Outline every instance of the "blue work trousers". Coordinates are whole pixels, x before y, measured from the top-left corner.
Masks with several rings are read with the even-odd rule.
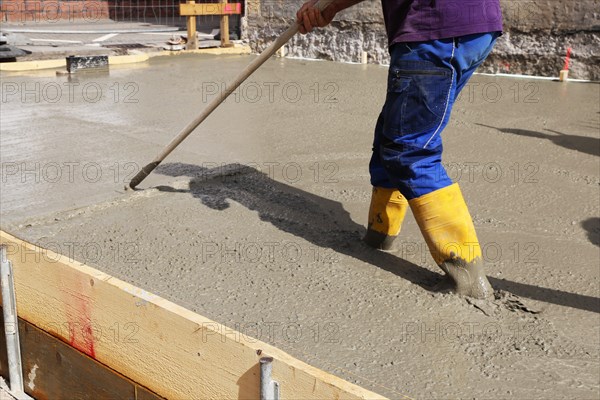
[[[442,132],[448,123],[453,105],[459,94],[476,69],[486,59],[500,33],[493,32],[424,42],[396,43],[390,48],[391,60],[388,76],[386,100],[376,125],[372,156],[369,166],[372,186],[396,188],[409,200],[453,184],[442,164]]]

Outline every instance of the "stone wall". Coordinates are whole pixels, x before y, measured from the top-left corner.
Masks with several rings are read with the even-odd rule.
[[[600,0],[554,0],[518,1],[501,0],[504,17],[505,34],[499,39],[495,49],[480,71],[549,76],[557,76],[563,65],[567,48],[572,47],[571,77],[586,79],[600,80]],[[363,51],[368,52],[368,63],[389,63],[389,58],[380,0],[367,0],[338,14],[330,26],[307,35],[296,35],[287,46],[288,55],[297,57],[316,58],[347,62],[359,62]],[[303,0],[246,0],[245,36],[255,52],[260,52],[288,27]]]

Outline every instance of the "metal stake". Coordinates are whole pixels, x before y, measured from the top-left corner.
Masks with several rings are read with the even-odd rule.
[[[279,386],[278,382],[272,380],[271,376],[272,372],[272,367],[273,357],[262,357],[260,360],[260,400],[279,400],[280,396],[279,390]]]
[[[10,387],[11,394],[20,399],[31,399],[28,395],[24,393],[20,347],[17,312],[16,305],[12,267],[11,263],[7,259],[5,246],[0,246],[0,281],[2,296],[2,304],[4,320],[4,327],[6,338]]]

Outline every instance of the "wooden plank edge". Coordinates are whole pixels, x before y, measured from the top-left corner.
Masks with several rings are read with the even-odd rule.
[[[126,55],[110,56],[108,57],[109,61],[109,65],[114,65],[127,64],[144,62],[150,59],[149,55],[145,53],[139,54],[132,54]]]
[[[200,54],[217,55],[247,55],[252,53],[250,46],[246,45],[240,45],[234,44],[234,47],[222,47],[206,48],[190,50],[171,51],[167,50],[158,52],[148,53],[151,58],[155,57],[184,55],[195,54],[202,55]]]
[[[38,60],[28,61],[21,61],[5,63],[0,63],[0,71],[13,72],[31,71],[48,69],[65,68],[66,66],[66,61],[64,57],[63,59]],[[150,58],[149,54],[142,54],[121,55],[113,56],[109,56],[109,65],[115,65],[137,63],[146,61]]]
[[[143,400],[159,400],[163,398],[74,348],[60,339],[19,318],[19,333],[21,346],[22,368],[25,392],[36,400],[55,399],[106,400],[122,399]],[[0,375],[8,380],[7,360],[4,324],[0,323]],[[73,379],[72,373],[73,369],[83,373],[77,379]],[[0,321],[4,321],[0,311]]]
[[[223,55],[229,54],[234,55],[240,55],[251,54],[251,50],[249,46],[245,45],[240,46],[236,45],[234,47],[224,48],[219,47],[193,50],[179,51],[160,51],[141,54],[137,54],[114,56],[109,56],[109,65],[123,65],[128,64],[141,63],[146,61],[153,57],[182,54],[200,54]],[[63,68],[66,68],[66,59],[52,59],[50,60],[19,61],[10,63],[0,63],[0,71],[5,72],[16,72],[39,71]]]
[[[173,323],[196,326],[195,332],[202,331],[202,335],[209,350],[215,347],[227,352],[240,351],[240,354],[222,354],[234,360],[248,363],[248,350],[252,353],[260,353],[275,358],[273,371],[274,379],[280,381],[284,391],[292,389],[304,391],[310,389],[298,386],[299,382],[305,386],[309,380],[313,382],[312,390],[315,396],[309,398],[322,398],[324,392],[339,398],[374,399],[384,399],[384,397],[305,363],[273,346],[242,334],[235,334],[234,330],[184,308],[176,304],[88,266],[51,251],[22,240],[4,231],[0,231],[0,243],[17,248],[20,258],[43,253],[43,258],[51,259],[52,263],[34,265],[28,260],[13,260],[15,267],[38,269],[49,268],[61,269],[59,281],[64,282],[67,273],[73,276],[74,281],[83,282],[100,282],[95,286],[108,285],[104,290],[117,290],[122,293],[114,292],[117,296],[131,296],[136,305],[140,304],[151,305],[155,307],[145,307],[145,312],[151,312],[155,315],[166,312]],[[110,368],[147,387],[159,395],[168,398],[176,388],[168,388],[155,383],[154,379],[131,365],[145,365],[138,354],[120,354],[124,360],[115,359],[100,352],[93,357]],[[37,326],[36,320],[49,317],[40,314],[39,305],[26,308],[22,304],[43,300],[34,298],[38,293],[32,292],[29,300],[22,297],[28,287],[22,282],[17,281],[17,302],[22,318]],[[242,377],[230,377],[231,371],[224,371],[224,379],[232,379],[239,384]],[[253,394],[240,393],[239,398],[252,398]],[[256,375],[256,360],[255,365],[246,369]],[[72,288],[56,288],[60,291],[71,291]],[[48,289],[49,282],[44,282],[42,287],[49,290],[53,288]],[[19,277],[18,269],[15,269],[15,278]],[[68,323],[63,316],[60,322]],[[41,282],[31,282],[34,287]],[[174,341],[173,337],[162,340]],[[170,360],[176,365],[178,360]],[[75,295],[85,297],[84,293]],[[251,387],[258,383],[252,382]],[[107,345],[116,346],[111,343]]]
[[[64,59],[41,60],[25,61],[21,61],[5,63],[0,63],[0,71],[15,72],[35,70],[51,69],[56,68],[61,68],[66,67],[66,60]]]
[[[195,3],[197,4],[182,3],[180,6],[180,16],[191,16],[214,15],[232,15],[241,14],[241,3]]]

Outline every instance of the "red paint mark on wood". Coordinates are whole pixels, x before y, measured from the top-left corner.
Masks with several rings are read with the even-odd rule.
[[[95,359],[95,353],[93,331],[91,324],[88,319],[87,323],[81,324],[79,322],[69,321],[69,344],[73,347],[82,352]]]
[[[226,5],[225,3],[224,12],[227,14],[241,14],[241,3],[227,3]]]
[[[81,281],[76,287],[66,292],[68,299],[67,303],[69,307],[66,311],[68,320],[69,340],[69,345],[95,359],[94,333],[89,304],[91,299],[83,292],[88,288]]]

